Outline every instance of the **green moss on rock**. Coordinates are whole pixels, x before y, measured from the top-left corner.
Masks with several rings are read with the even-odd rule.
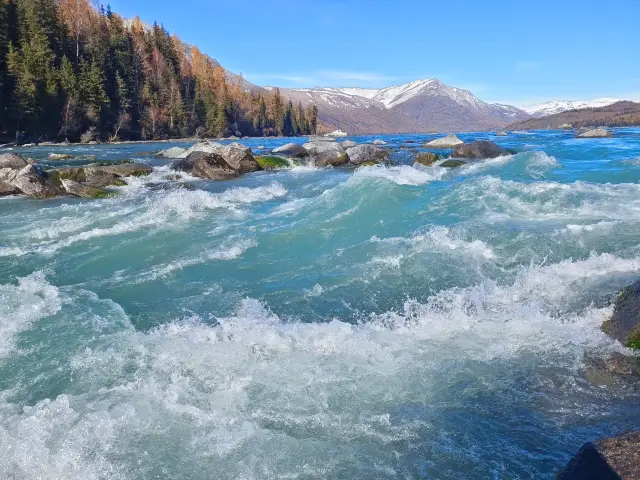
[[[436,154],[432,152],[422,152],[417,154],[415,158],[415,162],[427,166],[431,166],[437,161],[441,159],[440,155]]]
[[[283,168],[288,168],[292,165],[288,160],[282,157],[270,155],[260,156],[254,157],[262,169],[267,170],[271,170]]]
[[[448,160],[439,165],[446,168],[456,168],[465,165],[466,163],[460,160]]]
[[[358,168],[363,167],[370,166],[374,166],[378,165],[378,162],[371,160],[373,161],[367,161],[363,162],[358,165]]]

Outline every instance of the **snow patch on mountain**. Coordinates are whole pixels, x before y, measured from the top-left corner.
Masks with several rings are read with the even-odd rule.
[[[611,98],[600,98],[598,99],[584,101],[580,100],[576,101],[562,100],[554,100],[522,107],[524,111],[535,117],[539,117],[556,114],[575,109],[604,107],[622,100]]]

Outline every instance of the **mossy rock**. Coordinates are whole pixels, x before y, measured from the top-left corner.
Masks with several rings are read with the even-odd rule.
[[[77,182],[85,182],[87,178],[84,168],[67,168],[63,169],[50,170],[46,172],[48,176],[57,187],[62,187],[62,180],[71,180]]]
[[[366,161],[361,163],[357,166],[358,168],[362,167],[375,166],[379,164],[377,163],[379,162],[371,160],[373,161]]]
[[[467,164],[466,163],[460,160],[448,160],[444,162],[439,165],[446,168],[456,168]]]
[[[636,327],[635,331],[634,331],[629,335],[626,347],[636,350],[640,350],[640,328]]]
[[[176,174],[171,174],[163,176],[163,179],[169,181],[177,181],[181,180],[182,177],[180,175]]]
[[[422,152],[417,154],[415,158],[415,162],[421,164],[425,166],[432,166],[436,162],[441,159],[440,155],[430,152]]]
[[[90,165],[93,166],[107,166],[118,165],[131,164],[135,163],[133,160],[129,159],[120,159],[122,160],[112,161],[106,161],[96,162]]]
[[[282,157],[270,155],[265,156],[256,156],[255,158],[258,163],[263,170],[272,170],[284,168],[290,168],[291,164],[288,160]]]

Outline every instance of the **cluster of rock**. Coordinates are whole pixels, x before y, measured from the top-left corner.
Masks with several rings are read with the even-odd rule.
[[[427,166],[432,166],[436,165],[451,168],[458,167],[464,165],[469,161],[474,161],[484,159],[490,159],[509,154],[514,152],[508,151],[494,143],[489,141],[478,141],[466,144],[455,135],[448,135],[448,136],[436,139],[429,142],[424,145],[425,148],[438,149],[452,149],[451,158],[440,162],[441,156],[432,152],[425,152],[417,153],[415,157],[415,162]]]
[[[46,171],[33,161],[13,153],[0,154],[0,196],[21,194],[35,198],[47,198],[70,195],[88,198],[99,198],[107,196],[107,192],[104,188],[110,186],[120,186],[125,184],[123,177],[146,175],[150,173],[152,169],[148,165],[133,163],[100,165],[95,164],[82,167],[57,169]]]
[[[254,156],[251,149],[238,143],[226,145],[215,142],[200,142],[187,149],[175,147],[159,152],[157,156],[175,159],[172,169],[188,172],[197,177],[216,180],[227,179],[251,172],[289,166],[293,164],[303,163],[320,167],[352,165],[357,166],[381,163],[388,157],[389,151],[374,144],[358,144],[349,140],[340,143],[331,139],[319,137],[310,139],[310,141],[302,145],[291,143],[275,148],[269,156]]]

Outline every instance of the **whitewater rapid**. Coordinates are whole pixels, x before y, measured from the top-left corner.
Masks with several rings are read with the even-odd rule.
[[[21,479],[270,478],[550,478],[585,441],[640,426],[640,391],[631,384],[593,381],[592,361],[631,352],[599,331],[616,291],[640,275],[640,166],[626,160],[640,157],[640,137],[625,135],[608,147],[606,160],[591,140],[581,143],[560,134],[538,134],[503,140],[522,152],[455,170],[410,164],[349,170],[300,167],[285,171],[256,173],[228,182],[207,182],[184,175],[167,181],[168,168],[141,153],[135,158],[155,164],[152,177],[130,179],[118,197],[99,200],[0,198],[0,477]],[[113,159],[136,156],[136,147],[93,147]],[[391,146],[415,137],[384,137]]]

